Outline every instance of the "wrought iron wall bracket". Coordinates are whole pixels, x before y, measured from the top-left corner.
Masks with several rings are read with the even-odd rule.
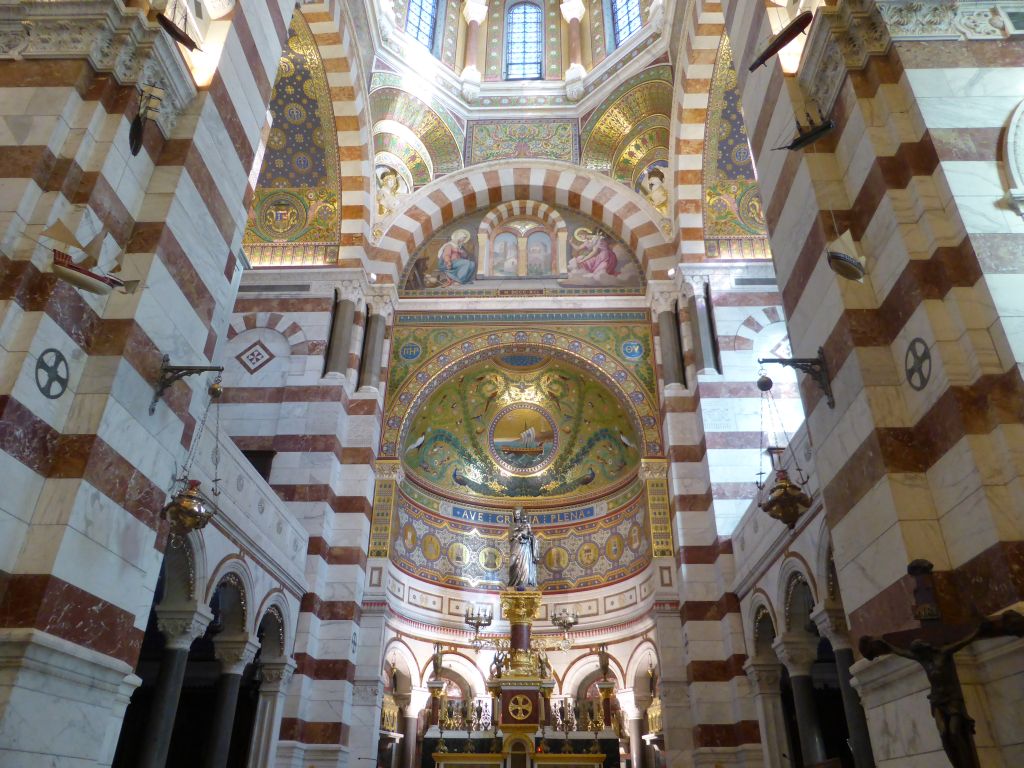
[[[814,358],[758,358],[759,364],[778,364],[795,368],[812,377],[818,384],[826,395],[826,400],[829,407],[834,409],[835,402],[830,382],[830,375],[823,348],[819,347],[818,356]]]
[[[206,372],[224,372],[224,366],[177,366],[169,364],[169,355],[163,355],[161,364],[160,373],[155,389],[155,393],[149,408],[149,415],[155,414],[156,406],[165,391],[174,383],[188,376]]]

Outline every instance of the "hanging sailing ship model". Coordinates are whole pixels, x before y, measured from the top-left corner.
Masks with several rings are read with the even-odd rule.
[[[117,288],[126,293],[134,293],[140,281],[125,281],[115,274],[120,271],[124,253],[119,254],[112,269],[108,273],[99,268],[99,260],[103,243],[108,231],[104,226],[87,244],[82,245],[71,230],[61,219],[57,219],[54,223],[43,230],[40,235],[50,239],[54,244],[51,248],[53,256],[53,272],[60,279],[88,292],[104,296]],[[85,254],[85,258],[75,261],[70,254],[73,249]]]
[[[171,0],[164,12],[157,13],[156,19],[160,26],[171,38],[191,51],[199,50],[199,45],[189,34],[187,30],[189,23],[189,15],[187,3],[183,0]]]

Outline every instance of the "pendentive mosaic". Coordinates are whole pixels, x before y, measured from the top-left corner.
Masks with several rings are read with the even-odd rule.
[[[731,47],[727,36],[723,35],[710,88],[704,159],[704,214],[706,249],[709,258],[770,258],[763,207],[741,107]]]
[[[331,97],[315,40],[301,12],[292,17],[287,49],[282,56],[270,103],[272,123],[244,239],[245,253],[252,264],[303,263],[321,263],[335,257],[339,238],[339,185],[338,154]]]

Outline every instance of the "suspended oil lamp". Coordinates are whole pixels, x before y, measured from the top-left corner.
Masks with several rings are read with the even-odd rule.
[[[762,454],[769,457],[774,481],[769,489],[764,479],[765,473],[763,466],[757,485],[759,492],[758,506],[770,516],[792,529],[805,511],[810,507],[811,499],[804,489],[807,480],[794,455],[793,459],[798,479],[795,483],[782,462],[790,440],[785,430],[772,393],[774,381],[762,372],[757,381],[757,386],[761,393],[762,445]],[[773,444],[765,446],[766,439],[771,439]],[[773,429],[773,422],[777,422],[778,430]],[[767,431],[765,425],[766,417],[769,423]]]
[[[190,477],[191,469],[196,457],[211,406],[218,401],[222,393],[221,377],[219,375],[208,388],[209,400],[187,455],[180,475],[175,480],[176,491],[172,492],[172,497],[162,510],[162,517],[169,522],[172,540],[179,540],[192,532],[203,529],[216,514],[216,506],[201,489],[201,482]],[[217,470],[219,463],[219,403],[216,411],[215,444],[213,455],[213,471],[214,477],[211,493],[214,497],[221,493],[218,486]]]
[[[212,505],[208,503],[204,495],[199,489],[200,481],[196,480],[188,480],[187,485],[175,494],[170,501],[163,509],[163,515],[170,523],[172,533],[177,536],[183,536],[195,530],[200,530],[205,527],[214,515]]]
[[[782,465],[782,459],[785,449],[780,447],[769,447],[766,452],[770,456],[776,481],[759,502],[759,507],[775,519],[783,523],[792,530],[801,516],[810,506],[811,499],[799,484],[793,482],[790,478],[788,472]]]

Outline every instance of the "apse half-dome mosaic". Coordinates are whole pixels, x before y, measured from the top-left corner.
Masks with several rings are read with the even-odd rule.
[[[609,387],[571,361],[541,354],[499,354],[469,366],[443,382],[424,400],[410,420],[401,449],[408,479],[432,492],[454,499],[534,499],[541,503],[564,497],[595,497],[617,488],[634,478],[641,459],[641,443],[628,410]]]

